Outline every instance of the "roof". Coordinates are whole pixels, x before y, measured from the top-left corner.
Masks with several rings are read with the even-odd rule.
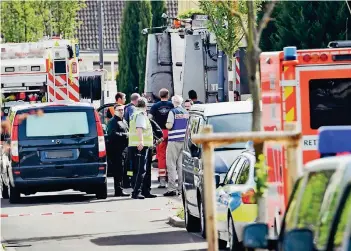
[[[99,42],[98,39],[98,7],[99,1],[85,1],[86,7],[78,12],[78,20],[81,21],[81,25],[77,30],[78,41],[79,39],[80,50],[85,51],[97,51]],[[104,36],[104,44],[103,46],[105,50],[111,50],[115,51],[118,50],[119,34],[122,21],[123,9],[125,5],[125,1],[103,1],[103,8],[104,30],[103,28]],[[178,0],[166,0],[167,10],[167,14],[170,16],[176,16],[178,12]]]
[[[27,104],[23,104],[12,106],[11,109],[13,111],[18,111],[28,109],[34,108],[32,109],[39,108],[43,108],[53,106],[60,106],[79,107],[91,107],[93,108],[91,104],[89,103],[76,102],[64,101],[58,101],[54,102],[41,103]]]
[[[205,117],[212,116],[239,113],[251,113],[252,111],[252,102],[250,101],[238,101],[234,102],[223,102],[219,103],[201,104],[194,104],[192,107],[190,112],[196,112],[203,113]]]

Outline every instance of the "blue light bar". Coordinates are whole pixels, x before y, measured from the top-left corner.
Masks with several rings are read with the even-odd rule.
[[[351,126],[325,126],[319,128],[319,136],[318,149],[321,155],[331,154],[335,154],[345,152],[351,152]]]
[[[284,61],[289,61],[298,59],[297,58],[297,48],[293,46],[289,47],[284,47],[283,51],[284,53]]]

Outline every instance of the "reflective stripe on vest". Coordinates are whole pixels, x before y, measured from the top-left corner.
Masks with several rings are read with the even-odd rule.
[[[187,111],[181,107],[176,107],[178,108],[174,108],[170,111],[174,113],[174,122],[173,126],[171,130],[169,130],[168,139],[168,141],[175,141],[179,142],[184,141],[187,123],[187,122],[189,115]]]
[[[143,112],[139,111],[135,111],[131,117],[130,123],[129,134],[129,146],[138,146],[139,144],[139,138],[137,135],[136,126],[136,122],[137,116],[141,114]],[[143,140],[144,146],[150,147],[153,146],[153,133],[151,124],[148,118],[144,115],[146,119],[146,125],[147,127],[145,131],[143,128]]]

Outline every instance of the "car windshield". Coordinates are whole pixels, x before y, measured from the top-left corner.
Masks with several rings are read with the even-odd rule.
[[[28,116],[26,123],[26,137],[42,137],[61,136],[80,135],[84,135],[89,134],[89,127],[87,113],[85,112],[46,112],[40,116],[32,115]]]
[[[237,132],[246,132],[251,131],[252,123],[252,113],[237,113],[235,114],[230,114],[224,115],[212,116],[208,118],[208,124],[212,125],[214,133]],[[246,142],[241,142],[225,146],[225,148],[244,149],[246,144]]]

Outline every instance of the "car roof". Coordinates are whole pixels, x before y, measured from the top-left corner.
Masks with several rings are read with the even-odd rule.
[[[26,104],[22,104],[16,105],[11,107],[11,111],[18,111],[25,110],[33,108],[33,109],[38,108],[44,108],[54,106],[59,106],[78,107],[85,107],[89,108],[89,107],[93,108],[93,106],[89,103],[78,102],[64,101],[57,101],[53,102],[42,103]]]
[[[336,169],[341,166],[350,166],[351,168],[351,155],[347,155],[343,156],[338,156],[322,158],[311,161],[306,164],[305,167],[304,171],[307,172],[312,172],[321,171],[325,170]]]
[[[190,113],[201,113],[206,117],[213,116],[230,114],[239,113],[251,113],[252,111],[252,102],[250,101],[238,101],[234,102],[223,102],[219,103],[201,104],[194,104],[191,108]]]

